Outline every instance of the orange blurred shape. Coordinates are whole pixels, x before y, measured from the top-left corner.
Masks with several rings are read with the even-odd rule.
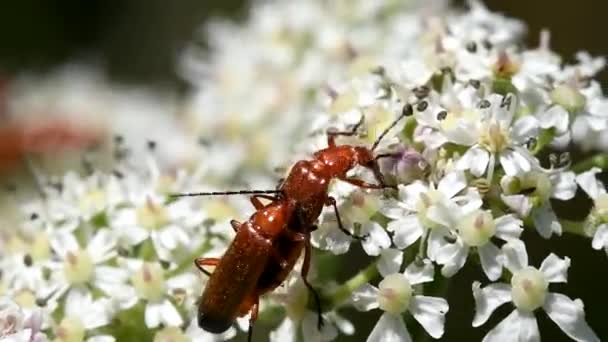
[[[46,154],[55,153],[67,150],[81,149],[92,146],[101,142],[103,137],[103,133],[101,129],[93,127],[89,125],[85,125],[64,119],[42,119],[36,121],[30,120],[26,121],[14,121],[0,126],[0,171],[6,171],[20,162],[25,155],[30,154]]]

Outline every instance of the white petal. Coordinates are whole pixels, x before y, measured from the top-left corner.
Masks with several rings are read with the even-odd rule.
[[[279,326],[274,330],[270,332],[269,340],[272,342],[296,342],[298,333],[298,327],[296,323],[291,319],[287,315]]]
[[[161,317],[162,303],[158,303],[148,302],[145,309],[145,323],[148,328],[155,328],[159,326],[161,322]]]
[[[517,218],[513,215],[509,214],[510,215],[505,215],[498,218],[494,221],[496,229],[496,236],[504,240],[515,239],[519,238],[523,230],[523,221]]]
[[[76,239],[72,234],[68,232],[63,231],[56,234],[52,237],[50,242],[51,246],[56,253],[63,258],[65,258],[67,253],[76,251],[80,248]]]
[[[382,226],[376,222],[369,221],[362,225],[361,231],[361,235],[368,235],[362,242],[362,246],[366,253],[371,256],[376,256],[380,254],[382,250],[389,248],[391,244],[391,240],[388,234]]]
[[[600,168],[595,167],[590,170],[580,174],[576,177],[576,181],[579,185],[592,199],[596,199],[600,195],[606,193],[606,190],[603,184],[596,178],[596,174],[603,172]]]
[[[145,229],[141,227],[135,226],[126,226],[122,227],[116,227],[115,230],[117,236],[120,241],[126,243],[131,246],[136,245],[142,242],[149,237],[149,232]]]
[[[539,122],[541,128],[546,129],[550,128],[555,127],[557,135],[562,135],[567,129],[569,121],[569,116],[567,111],[562,107],[557,105],[553,106],[546,111],[538,115]]]
[[[126,282],[129,277],[129,272],[125,269],[110,266],[100,265],[95,267],[94,276],[95,282],[108,283],[119,283]]]
[[[608,224],[601,224],[597,229],[597,230],[594,235],[592,242],[592,247],[597,250],[604,249],[608,249]]]
[[[396,247],[400,249],[404,249],[410,246],[415,242],[422,236],[424,229],[421,225],[416,215],[411,215],[398,220],[389,222],[387,226],[387,230],[394,232],[393,241]]]
[[[498,307],[512,300],[511,293],[511,288],[508,284],[500,283],[490,284],[483,288],[480,288],[480,283],[476,281],[472,285],[472,290],[475,301],[475,316],[472,323],[472,327],[477,327],[485,323],[497,307]]]
[[[504,262],[503,257],[499,248],[495,246],[492,242],[489,242],[484,245],[479,247],[478,250],[480,258],[482,268],[489,280],[494,281],[501,277],[502,271],[502,265]]]
[[[336,229],[337,223],[335,220],[330,222],[323,222],[318,229],[311,234],[311,240],[314,246],[324,250],[328,250],[337,255],[346,253],[350,249],[350,244],[352,239],[339,229]]]
[[[370,284],[365,284],[352,292],[352,301],[353,305],[357,310],[362,311],[368,311],[373,309],[378,308],[378,289]]]
[[[441,272],[444,277],[450,277],[457,273],[464,265],[468,256],[469,247],[464,245],[459,238],[455,243],[445,245],[438,250],[436,256],[436,262],[443,265]]]
[[[86,339],[86,342],[114,342],[115,340],[116,339],[112,336],[108,335],[100,335],[96,336],[93,336],[89,338]]]
[[[411,338],[403,320],[400,315],[393,315],[389,313],[384,313],[380,318],[367,339],[367,342],[411,342]]]
[[[452,202],[453,201],[448,200],[443,202],[438,203],[429,207],[426,213],[427,218],[434,222],[439,224],[447,228],[455,227],[460,216],[461,211],[459,206]]]
[[[106,325],[110,323],[109,300],[105,299],[99,299],[83,308],[84,310],[79,317],[86,330],[98,328]]]
[[[427,256],[431,261],[435,260],[436,256],[439,251],[443,246],[448,244],[445,238],[451,234],[447,229],[441,229],[441,227],[431,229],[428,234],[427,245]]]
[[[574,197],[576,192],[577,187],[574,172],[569,171],[567,172],[560,172],[551,176],[551,180],[553,185],[551,197],[562,200],[568,200]]]
[[[318,314],[311,311],[307,310],[302,321],[302,330],[306,335],[306,339],[312,341],[331,341],[335,339],[338,334],[336,327],[332,324],[324,324],[320,332],[318,329]]]
[[[428,191],[428,187],[421,181],[416,181],[406,186],[399,184],[399,197],[402,201],[406,208],[412,211],[417,211],[416,205],[420,197],[420,194]]]
[[[563,259],[559,258],[556,254],[551,253],[541,264],[540,271],[543,272],[548,282],[567,282],[567,272],[570,265],[570,260],[567,256]]]
[[[88,244],[86,249],[89,254],[95,263],[100,263],[109,259],[115,256],[117,252],[113,249],[116,247],[116,239],[113,233],[108,229],[100,229],[95,235]]]
[[[460,158],[456,164],[456,167],[461,170],[470,169],[471,174],[477,177],[482,176],[485,172],[487,168],[489,162],[490,154],[486,150],[479,147],[472,147]]]
[[[523,268],[528,266],[528,257],[525,245],[521,240],[509,240],[502,248],[505,258],[505,266],[513,273]]]
[[[170,326],[180,326],[184,323],[179,313],[172,303],[166,298],[162,303],[161,313],[162,321],[165,325]]]
[[[506,341],[529,342],[540,342],[540,337],[536,320],[532,314],[521,313],[517,310],[515,310],[508,316],[485,336],[482,342],[501,342]]]
[[[532,209],[532,204],[528,197],[524,195],[519,194],[515,195],[501,195],[502,200],[508,207],[519,215],[519,216],[524,218],[527,217]]]
[[[545,303],[543,307],[548,316],[571,338],[577,341],[583,341],[587,342],[600,340],[591,329],[585,320],[584,306],[580,299],[572,300],[565,295],[554,293],[548,293]]]
[[[421,266],[418,262],[413,262],[405,269],[404,273],[411,285],[414,285],[422,283],[429,282],[433,281],[434,275],[434,267],[431,261],[427,259],[424,259]]]
[[[538,136],[538,128],[539,124],[537,119],[533,116],[523,116],[513,123],[511,133],[512,137],[516,142],[521,143],[526,142],[527,138],[531,137]]]
[[[440,181],[437,189],[447,197],[445,198],[451,198],[467,186],[466,178],[463,172],[459,171],[457,172],[452,172],[444,176]]]
[[[533,221],[537,230],[542,237],[546,239],[550,238],[552,233],[556,233],[560,237],[562,230],[561,224],[559,222],[557,217],[549,205],[550,204],[546,204],[541,207],[537,208],[533,210],[532,215]]]
[[[513,176],[519,174],[517,173],[526,172],[530,170],[531,166],[528,160],[518,153],[512,150],[506,150],[501,153],[499,157],[500,163],[507,176]]]
[[[382,204],[379,210],[380,213],[389,218],[395,220],[399,220],[411,214],[411,211],[406,208],[405,207],[402,202],[400,202],[392,198],[387,200],[383,200]]]
[[[440,338],[444,332],[445,316],[449,308],[447,301],[442,298],[422,296],[414,296],[411,301],[408,309],[416,319],[433,338]]]
[[[383,250],[377,264],[377,268],[380,274],[384,277],[390,274],[398,273],[403,260],[403,252],[399,250],[391,248]]]

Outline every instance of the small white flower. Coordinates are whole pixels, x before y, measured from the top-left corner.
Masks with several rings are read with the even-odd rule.
[[[436,259],[437,263],[444,265],[442,269],[442,274],[446,277],[450,277],[460,270],[465,263],[471,249],[474,248],[479,255],[482,268],[488,278],[493,281],[498,279],[502,275],[503,261],[503,256],[500,249],[490,240],[495,237],[506,241],[519,238],[522,231],[523,222],[512,215],[505,215],[494,219],[490,211],[483,211],[478,209],[461,218],[456,227],[457,234],[455,242],[442,246],[437,254]]]
[[[69,293],[65,299],[65,303],[64,314],[55,330],[55,334],[59,341],[85,341],[85,336],[90,335],[86,332],[109,324],[111,319],[111,313],[109,301],[105,298],[93,300],[91,293],[87,291],[74,290]],[[111,342],[115,340],[112,336],[104,335],[95,335],[87,338],[86,341],[93,342],[99,339]]]
[[[482,203],[478,194],[474,191],[467,188],[466,178],[462,172],[452,172],[442,178],[437,185],[416,181],[406,186],[399,184],[399,200],[388,200],[380,210],[386,216],[393,220],[387,225],[387,230],[394,232],[393,243],[400,249],[405,249],[421,238],[428,240],[427,256],[433,261],[440,246],[445,244],[445,237],[452,235],[451,230],[456,227],[458,218],[471,212],[480,207]]]
[[[523,218],[531,217],[537,230],[541,236],[547,239],[553,234],[561,235],[562,229],[558,219],[551,206],[549,199],[554,198],[565,200],[572,198],[576,190],[575,176],[573,172],[558,170],[549,170],[539,169],[528,172],[519,174],[515,176],[504,176],[501,181],[501,186],[504,192],[501,196],[502,201],[513,211]]]
[[[47,341],[46,335],[41,332],[41,318],[38,312],[27,314],[14,302],[9,298],[2,296],[0,299],[0,340],[9,342],[43,342]]]
[[[54,262],[49,266],[56,271],[52,274],[53,283],[57,291],[57,296],[61,296],[66,291],[72,292],[85,289],[89,286],[99,289],[109,298],[113,298],[121,303],[121,308],[125,309],[135,304],[133,291],[126,284],[128,277],[128,272],[118,267],[111,266],[107,263],[117,256],[116,247],[116,239],[109,229],[100,229],[91,239],[85,249],[81,248],[77,240],[71,233],[65,232],[57,234],[51,241],[51,245],[59,257],[59,261]]]
[[[608,194],[605,185],[600,181],[595,176],[603,170],[594,167],[590,170],[576,176],[576,180],[579,185],[594,202],[593,208],[589,216],[586,221],[586,233],[593,238],[592,243],[592,247],[597,250],[604,249],[608,255]]]
[[[536,137],[538,133],[538,120],[532,116],[525,116],[515,119],[515,112],[519,99],[511,93],[504,97],[494,94],[486,100],[485,108],[478,111],[476,116],[471,116],[453,119],[449,116],[444,120],[443,125],[463,125],[470,128],[466,131],[471,135],[472,143],[467,143],[455,137],[447,139],[453,140],[457,143],[471,146],[463,156],[457,161],[457,167],[462,170],[469,169],[474,176],[480,176],[487,172],[487,179],[491,180],[494,173],[494,169],[497,159],[507,175],[514,175],[531,170],[535,159],[525,147],[530,138]]]
[[[137,259],[124,260],[124,266],[128,268],[131,272],[131,276],[130,281],[136,297],[146,302],[145,307],[145,325],[150,328],[155,328],[162,324],[166,326],[182,326],[183,320],[173,303],[168,299],[175,294],[171,285],[176,285],[182,292],[185,279],[179,280],[170,279],[165,280],[165,273],[160,264],[156,263],[147,262]]]
[[[300,276],[292,272],[292,276],[286,282],[286,290],[273,294],[273,297],[283,304],[287,313],[285,317],[278,327],[270,333],[270,341],[275,342],[294,342],[298,340],[298,336],[300,332],[309,340],[314,341],[330,341],[336,338],[338,334],[338,329],[350,335],[355,331],[351,323],[333,312],[324,313],[322,318],[324,323],[320,330],[318,326],[319,320],[318,313],[307,309],[310,293]]]
[[[414,285],[433,281],[433,266],[429,260],[425,260],[421,267],[414,263],[410,264],[403,273],[397,273],[385,274],[383,279],[377,287],[367,284],[353,292],[353,303],[356,308],[363,311],[367,311],[378,308],[384,312],[368,337],[367,342],[402,341],[412,341],[401,315],[407,311],[421,324],[428,334],[435,338],[439,338],[443,335],[445,315],[449,308],[446,300],[442,298],[415,295]]]
[[[570,265],[570,258],[561,259],[552,253],[543,262],[540,269],[528,266],[528,256],[523,242],[516,240],[511,240],[502,247],[506,257],[505,265],[513,275],[511,279],[511,284],[497,283],[481,288],[479,282],[473,283],[473,293],[476,304],[476,311],[472,326],[477,327],[485,323],[496,308],[507,302],[513,302],[515,310],[484,337],[484,342],[515,340],[520,342],[531,341],[540,341],[540,334],[534,314],[536,310],[542,307],[549,317],[571,338],[577,341],[600,341],[585,321],[585,316],[581,299],[572,300],[562,294],[550,293],[548,287],[550,283],[567,282],[567,271]]]

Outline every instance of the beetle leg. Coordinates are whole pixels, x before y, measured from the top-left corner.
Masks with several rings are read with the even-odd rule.
[[[360,121],[352,127],[350,131],[333,131],[329,130],[327,131],[328,139],[328,146],[331,147],[336,146],[335,141],[335,137],[338,136],[351,136],[355,135],[357,131],[362,124],[364,120],[364,116],[362,114]]]
[[[302,264],[301,273],[302,279],[305,285],[312,294],[314,298],[316,306],[318,318],[317,327],[319,331],[323,326],[323,321],[321,303],[320,298],[317,292],[309,282],[308,283],[307,277],[310,265],[312,250],[310,239],[305,239],[305,249],[303,265]]]
[[[207,266],[215,266],[219,263],[220,259],[218,258],[196,258],[194,261],[195,266],[202,272],[208,276],[210,276],[209,272],[202,267]]]
[[[385,185],[377,184],[373,184],[369,183],[357,178],[348,177],[344,177],[342,178],[338,178],[341,180],[361,188],[370,189],[382,189],[386,187]]]
[[[233,220],[230,221],[230,223],[232,227],[235,232],[238,232],[242,224],[243,223],[238,222],[238,221],[233,219]]]
[[[276,190],[280,190],[285,180],[285,178],[283,177],[279,179],[275,188]]]
[[[248,334],[248,342],[252,342],[253,328],[254,324],[257,319],[258,315],[259,305],[259,298],[256,298],[255,303],[252,305],[251,310],[249,323]]]
[[[301,242],[306,240],[307,238],[308,240],[308,234],[298,232],[288,229],[287,228],[284,232],[286,236],[290,241],[295,242]]]
[[[277,201],[278,199],[277,197],[266,195],[253,195],[250,199],[255,209],[258,210],[264,208],[265,206],[260,200],[260,198],[266,199],[272,201]]]
[[[342,222],[341,217],[338,210],[335,198],[328,196],[328,197],[325,204],[333,206],[335,213],[339,229],[348,236],[358,240],[365,240],[367,237],[367,235],[360,236],[352,233],[345,228]]]

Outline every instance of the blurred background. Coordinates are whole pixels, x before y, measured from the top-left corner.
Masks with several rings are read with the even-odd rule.
[[[24,72],[43,74],[67,63],[75,61],[98,64],[112,82],[156,88],[180,93],[187,90],[187,83],[179,78],[176,68],[180,54],[207,20],[214,17],[241,19],[247,15],[248,2],[240,0],[208,1],[194,0],[169,1],[162,0],[22,0],[0,2],[0,77],[9,79]],[[547,28],[551,33],[551,48],[568,60],[572,60],[576,51],[585,50],[594,55],[608,55],[608,43],[604,36],[608,2],[595,0],[557,1],[552,0],[516,1],[486,0],[489,9],[520,19],[528,25],[527,45],[534,46],[538,44],[540,29]],[[608,339],[608,330],[604,311],[608,306],[608,296],[604,293],[608,287],[608,263],[604,253],[591,250],[588,240],[572,237],[546,242],[532,234],[528,238],[535,241],[534,249],[530,251],[532,263],[537,265],[551,250],[557,254],[570,256],[574,261],[569,274],[569,285],[556,289],[570,296],[583,299],[587,307],[588,322],[601,337]],[[441,341],[480,341],[486,330],[470,328],[473,312],[473,296],[462,296],[463,288],[470,288],[471,278],[482,276],[476,268],[470,267],[457,275],[451,285],[448,301],[453,309],[448,315],[446,333]],[[560,341],[568,339],[544,314],[540,314],[539,323],[544,341]],[[376,320],[366,315],[364,319],[354,313],[348,312],[363,333],[369,332]],[[571,218],[584,217],[590,203],[579,194],[580,212],[570,212]],[[339,278],[347,278],[355,270],[344,268],[339,271]],[[598,78],[603,85],[608,84],[608,71],[604,70]],[[484,326],[494,327],[499,320],[496,315]],[[356,336],[342,340],[360,340]],[[511,310],[505,307],[501,312],[505,313]]]
[[[162,86],[174,86],[181,83],[176,74],[176,61],[180,52],[191,41],[195,31],[209,18],[219,16],[239,19],[247,15],[248,1],[238,0],[211,1],[185,0],[168,2],[161,0],[90,0],[86,1],[70,0],[22,0],[1,2],[0,7],[0,71],[9,75],[24,70],[44,71],[74,60],[89,60],[98,62],[105,67],[112,79],[123,82]],[[532,2],[516,1],[486,0],[487,6],[491,9],[522,20],[529,26],[528,44],[537,44],[540,29],[549,28],[552,34],[551,47],[565,58],[572,57],[577,50],[584,49],[595,55],[608,55],[608,44],[602,35],[608,3],[594,0],[559,2],[548,0],[537,0]],[[602,83],[608,82],[608,72],[604,71],[601,76]],[[459,5],[465,1],[456,1]]]

